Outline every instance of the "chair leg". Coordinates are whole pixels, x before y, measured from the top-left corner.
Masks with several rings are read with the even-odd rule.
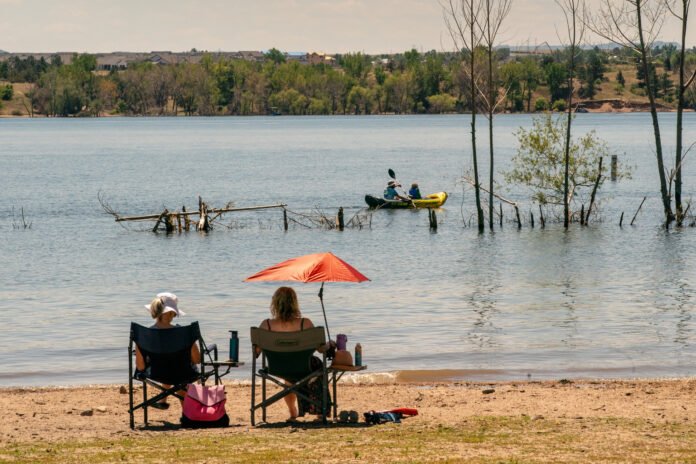
[[[262,376],[262,404],[263,402],[262,411],[262,418],[263,422],[267,422],[266,406],[265,404],[267,395],[266,386],[266,380],[265,376]]]
[[[148,424],[148,411],[146,402],[147,400],[147,384],[148,383],[144,382],[142,383],[143,387],[143,401],[145,404],[143,407],[144,421],[146,427]]]
[[[133,431],[135,427],[135,422],[134,415],[135,417],[134,406],[134,387],[133,383],[134,377],[134,361],[135,353],[133,349],[134,344],[133,341],[133,335],[131,331],[131,339],[129,343],[128,350],[128,356],[129,376],[128,380],[129,390],[129,417],[130,427]]]
[[[134,415],[133,406],[134,402],[133,395],[133,387],[132,378],[129,383],[129,408],[130,424],[130,428],[134,430]]]
[[[331,401],[333,404],[333,419],[335,420],[337,417],[337,388],[336,384],[337,384],[336,372],[334,371],[333,370],[332,375],[331,381],[333,388],[333,397]]]
[[[255,401],[256,385],[255,380],[256,376],[255,365],[255,357],[252,363],[252,373],[251,396],[251,406],[250,410],[251,418],[251,425],[255,427]]]
[[[323,424],[327,424],[327,418],[329,405],[328,402],[328,374],[326,366],[326,353],[323,354],[322,382],[322,420]]]

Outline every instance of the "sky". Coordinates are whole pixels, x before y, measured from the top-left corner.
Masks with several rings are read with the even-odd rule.
[[[371,54],[403,52],[410,49],[448,51],[452,49],[452,42],[447,32],[438,0],[0,0],[0,50],[12,52],[47,52],[70,51],[85,53],[124,51],[186,51],[193,48],[210,51],[266,50],[274,47],[287,52],[316,52],[335,53],[360,52]],[[513,0],[513,7],[500,35],[500,44],[518,45],[559,44],[557,29],[564,26],[561,10],[553,0]],[[673,21],[663,28],[663,40],[678,40],[679,28]],[[696,25],[692,24],[686,42],[696,46]]]

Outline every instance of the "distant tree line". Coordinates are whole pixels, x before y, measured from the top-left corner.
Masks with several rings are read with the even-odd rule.
[[[322,64],[310,65],[288,60],[282,52],[272,48],[262,62],[226,59],[216,60],[207,54],[199,64],[160,65],[147,62],[131,64],[127,70],[99,73],[94,55],[75,55],[70,64],[64,64],[57,55],[50,60],[13,57],[0,63],[0,80],[33,84],[26,94],[32,113],[54,116],[117,114],[132,115],[244,115],[283,114],[294,115],[456,113],[471,111],[471,99],[466,92],[469,74],[463,68],[467,53],[420,52],[413,50],[386,57],[377,57],[354,53],[337,56],[336,66]],[[498,111],[527,112],[565,109],[568,81],[565,49],[543,54],[512,58],[508,48],[497,48],[494,54],[494,87],[505,101]],[[607,82],[606,71],[619,64],[636,66],[638,81],[626,90],[638,96],[645,96],[643,68],[633,55],[621,48],[610,50],[594,48],[581,50],[578,57],[576,80],[580,99],[593,99],[602,84]],[[654,56],[659,59],[651,65],[655,96],[668,104],[675,99],[675,87],[671,76],[681,56],[672,44],[654,48]],[[627,82],[620,71],[613,84],[618,95],[623,92]],[[692,90],[685,96],[687,107],[696,108],[696,92]],[[685,58],[696,65],[696,47]]]

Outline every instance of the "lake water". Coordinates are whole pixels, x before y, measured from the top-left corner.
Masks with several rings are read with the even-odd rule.
[[[241,357],[248,365],[231,376],[248,380],[250,359],[248,328],[266,318],[274,284],[242,283],[243,278],[288,257],[330,250],[372,279],[363,284],[326,284],[324,297],[331,333],[347,333],[350,347],[361,341],[370,373],[408,371],[409,378],[510,379],[689,376],[696,372],[695,272],[696,229],[663,230],[649,114],[578,114],[575,125],[578,134],[594,129],[634,171],[630,180],[606,184],[600,194],[601,221],[564,231],[556,224],[530,228],[528,192],[521,187],[501,186],[501,193],[523,203],[524,227],[518,231],[506,206],[504,228],[478,235],[473,223],[473,191],[458,180],[471,169],[467,116],[36,119],[0,119],[0,321],[0,385],[126,383],[129,322],[151,323],[144,306],[158,291],[176,292],[187,315],[181,322],[199,320],[207,343],[226,344],[229,329],[241,332]],[[153,234],[141,223],[123,227],[104,212],[97,198],[100,191],[110,206],[123,215],[154,214],[164,209],[197,208],[198,195],[217,208],[232,200],[239,207],[285,202],[294,214],[333,213],[343,205],[348,219],[362,208],[364,193],[381,193],[392,167],[403,184],[417,180],[424,192],[445,190],[452,196],[438,214],[440,224],[436,234],[428,229],[427,211],[377,211],[368,227],[338,232],[294,225],[285,233],[280,210],[232,213],[211,233]],[[515,129],[532,124],[528,115],[506,115],[495,118],[498,172],[508,169],[516,148]],[[318,324],[322,319],[316,284],[296,284],[303,312]],[[696,169],[688,156],[684,171],[684,198],[691,200],[696,186]],[[674,114],[663,114],[667,153],[673,149]],[[696,114],[685,115],[685,143],[696,141]],[[634,226],[627,226],[644,195],[648,198]],[[22,207],[32,228],[16,229]],[[622,211],[626,214],[622,229],[617,225]],[[487,164],[485,145],[480,158]]]

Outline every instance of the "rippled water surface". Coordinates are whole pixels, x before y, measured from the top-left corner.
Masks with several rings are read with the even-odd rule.
[[[127,381],[127,346],[129,321],[151,323],[143,306],[159,291],[177,292],[187,320],[199,320],[207,342],[225,345],[230,328],[241,331],[241,358],[250,361],[248,328],[267,317],[270,297],[276,285],[241,283],[247,275],[292,256],[331,250],[372,279],[362,284],[327,283],[324,296],[332,334],[348,333],[350,347],[359,340],[371,372],[451,369],[450,378],[648,377],[693,375],[696,370],[696,325],[693,321],[696,233],[694,228],[666,232],[660,228],[661,212],[649,114],[585,114],[575,120],[578,133],[594,129],[633,170],[633,179],[606,184],[600,195],[601,222],[564,232],[556,225],[530,228],[528,191],[501,186],[501,193],[523,203],[524,227],[518,231],[505,207],[505,227],[480,235],[471,227],[473,194],[457,180],[471,168],[467,117],[322,117],[0,120],[0,317],[2,321],[0,385],[108,383]],[[445,190],[452,195],[438,215],[438,233],[428,231],[427,211],[381,211],[374,213],[370,227],[339,232],[293,226],[284,233],[280,211],[232,213],[212,233],[156,234],[142,231],[144,224],[123,228],[104,212],[97,198],[100,191],[111,206],[124,215],[153,214],[163,209],[196,208],[198,194],[215,207],[233,201],[239,207],[284,202],[292,212],[333,214],[342,205],[350,218],[363,204],[364,193],[381,193],[391,167],[403,183],[418,180],[424,192]],[[496,118],[497,167],[505,171],[515,150],[515,129],[531,126],[530,116],[505,115]],[[322,319],[316,284],[296,284],[304,314],[319,324]],[[696,172],[687,157],[683,196],[691,201],[696,184]],[[667,152],[673,150],[673,114],[661,115]],[[687,114],[685,124],[687,145],[696,140],[696,114]],[[32,226],[16,230],[21,207]],[[627,225],[644,196],[648,197],[633,227]],[[238,378],[250,377],[246,367],[232,374]],[[624,228],[617,227],[621,212],[625,212]],[[479,153],[487,164],[486,146]]]

